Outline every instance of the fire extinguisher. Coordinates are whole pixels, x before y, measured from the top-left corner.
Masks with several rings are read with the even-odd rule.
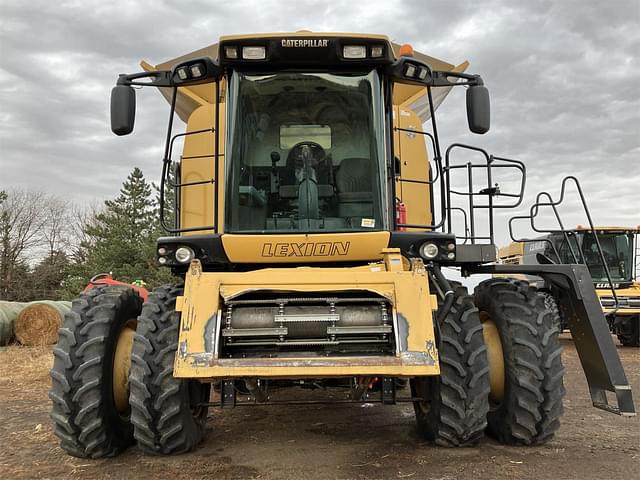
[[[405,204],[398,198],[396,198],[396,225],[406,224],[407,220],[407,212]],[[397,226],[397,231],[406,231],[406,227]]]

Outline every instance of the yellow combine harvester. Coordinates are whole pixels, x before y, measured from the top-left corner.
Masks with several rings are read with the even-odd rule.
[[[522,162],[491,156],[478,148],[454,143],[442,156],[434,112],[452,86],[466,85],[468,124],[473,133],[489,130],[489,96],[480,76],[464,73],[467,63],[455,66],[390,42],[386,36],[302,32],[222,37],[220,43],[153,67],[143,62],[144,72],[120,76],[111,97],[112,131],[121,136],[133,131],[136,86],[157,86],[171,105],[162,176],[160,221],[171,235],[157,240],[158,261],[184,280],[152,291],[145,305],[133,289],[104,286],[80,295],[60,332],[52,375],[53,420],[63,450],[87,458],[114,455],[136,440],[143,452],[159,455],[192,450],[203,437],[208,407],[253,404],[287,404],[285,386],[350,388],[349,402],[413,403],[420,433],[441,446],[474,445],[487,430],[505,444],[536,444],[548,440],[558,428],[564,392],[560,347],[552,317],[535,289],[511,280],[486,281],[470,296],[462,286],[445,279],[440,266],[460,266],[465,273],[535,273],[559,285],[563,300],[576,312],[570,327],[584,338],[578,346],[595,406],[627,415],[634,414],[630,388],[608,332],[600,327],[602,315],[593,288],[582,281],[589,272],[582,266],[497,266],[493,236],[475,236],[473,225],[465,243],[452,230],[451,171],[484,170],[507,167],[522,177],[522,188],[514,194],[502,193],[492,183],[476,192],[469,183],[471,221],[476,208],[505,208],[500,197],[521,203],[525,170]],[[481,164],[455,162],[459,150],[480,153]],[[173,189],[175,220],[166,217],[166,189]],[[173,133],[174,113],[187,124],[185,133]],[[398,379],[410,379],[410,393],[401,394]],[[606,391],[615,392],[618,407],[607,404]],[[424,139],[428,137],[433,154],[431,159]],[[428,119],[433,131],[421,131]],[[179,143],[183,153],[174,160]]]
[[[499,250],[500,261],[509,264],[533,264],[551,261],[559,263],[583,263],[588,267],[606,319],[612,332],[616,334],[622,345],[640,347],[640,283],[638,279],[638,256],[640,227],[625,227],[597,226],[593,229],[579,225],[576,229],[552,233],[539,240],[527,243],[515,242]],[[526,279],[536,285],[540,291],[551,293],[552,286],[547,284],[541,279]],[[567,327],[563,312],[559,312],[562,328]],[[600,255],[596,235],[604,255]]]

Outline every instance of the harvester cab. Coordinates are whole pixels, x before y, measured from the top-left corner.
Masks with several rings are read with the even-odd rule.
[[[617,336],[622,345],[640,347],[640,283],[638,279],[638,255],[640,227],[606,226],[587,226],[579,225],[574,229],[554,231],[536,240],[524,243],[515,242],[498,252],[501,262],[532,264],[543,262],[548,263],[585,264],[589,270],[595,289],[611,331]],[[550,287],[541,278],[529,280],[534,282],[541,291],[549,291]],[[563,328],[566,324],[564,312],[559,312]]]
[[[464,274],[533,271],[557,285],[563,299],[576,314],[571,327],[582,334],[578,348],[595,406],[627,415],[634,412],[629,386],[608,332],[600,329],[601,314],[593,288],[582,281],[588,271],[581,265],[497,266],[493,224],[494,210],[519,206],[524,192],[525,168],[521,161],[491,155],[477,147],[455,143],[442,152],[434,113],[452,87],[465,86],[469,130],[482,134],[489,130],[489,94],[480,76],[466,73],[467,62],[456,66],[395,44],[383,35],[296,33],[221,37],[220,43],[155,66],[143,62],[144,72],[120,76],[111,96],[111,129],[120,136],[133,131],[136,86],[156,86],[171,105],[162,172],[160,217],[169,235],[158,240],[158,261],[185,282],[153,290],[143,307],[135,292],[93,289],[77,306],[75,322],[64,326],[53,372],[54,417],[63,448],[73,454],[89,457],[115,453],[134,439],[146,453],[177,453],[194,449],[203,435],[208,407],[301,402],[280,397],[286,386],[348,387],[349,397],[339,402],[413,403],[419,432],[439,445],[460,446],[476,444],[486,430],[506,444],[538,444],[554,436],[562,411],[563,375],[557,331],[550,313],[535,289],[510,279],[484,281],[471,296],[461,284],[445,279],[441,266],[459,267]],[[102,369],[94,393],[103,397],[103,410],[92,410],[74,390],[89,367]],[[103,313],[112,320],[94,331],[85,325],[95,304],[112,306]],[[510,192],[495,185],[496,172],[513,171],[518,186]],[[88,366],[73,352],[101,343]],[[488,233],[480,232],[476,213],[486,212]],[[465,219],[464,232],[455,233],[452,215]],[[456,173],[469,180],[465,189],[451,185]],[[186,123],[186,131],[174,134],[175,114]],[[481,161],[457,161],[459,153],[475,153]],[[136,331],[132,345],[121,339],[133,327]],[[479,189],[474,180],[480,171],[488,181]],[[614,392],[618,406],[608,404],[606,391]],[[410,392],[402,393],[402,379],[411,381]],[[463,198],[468,208],[458,207],[453,198]],[[220,395],[210,397],[211,383]]]

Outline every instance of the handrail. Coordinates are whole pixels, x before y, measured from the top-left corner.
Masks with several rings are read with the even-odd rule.
[[[216,102],[214,127],[210,128],[180,133],[172,135],[173,123],[177,97],[177,87],[174,87],[171,102],[170,118],[167,132],[160,185],[160,210],[159,214],[161,227],[170,234],[178,234],[188,232],[213,230],[216,234],[218,230],[218,217],[219,191],[217,177],[219,173],[219,136],[218,132],[219,124],[219,101]],[[175,227],[168,226],[165,217],[165,185],[175,190],[174,199],[174,215],[179,215],[178,200],[181,196],[180,192],[182,188],[201,185],[212,184],[214,188],[214,224],[185,228],[180,228],[179,221],[175,221]],[[208,180],[199,180],[191,182],[172,181],[170,177],[174,145],[176,140],[180,138],[205,133],[214,133],[214,154],[181,157],[181,160],[199,158],[214,158],[214,176]],[[219,81],[215,81],[216,100],[220,94]],[[179,169],[180,164],[175,162]]]
[[[565,198],[567,184],[571,181],[575,186],[579,196],[581,203],[589,224],[590,230],[593,233],[600,259],[605,271],[611,292],[613,296],[615,304],[614,313],[619,307],[619,301],[612,280],[609,268],[604,255],[599,239],[596,228],[594,226],[590,212],[582,189],[579,180],[574,176],[569,175],[562,180],[559,201],[554,201],[551,195],[545,191],[539,192],[536,196],[536,200],[529,210],[529,215],[521,215],[510,218],[508,224],[510,237],[512,241],[521,243],[542,242],[548,243],[552,248],[559,264],[563,262],[556,247],[550,239],[546,238],[539,238],[535,239],[525,238],[516,238],[514,234],[513,223],[517,220],[529,220],[530,226],[533,231],[543,234],[548,234],[561,233],[565,239],[575,263],[582,263],[586,265],[586,259],[581,247],[576,243],[580,251],[580,257],[576,255],[569,238],[568,232],[563,223],[557,207],[563,203]],[[540,214],[541,207],[551,207],[560,228],[559,230],[549,229],[541,229],[536,225],[535,220]],[[549,200],[546,203],[541,200],[543,197]]]
[[[446,202],[448,213],[447,227],[449,232],[453,231],[451,210],[457,209],[464,210],[459,207],[453,207],[451,198],[453,194],[468,199],[469,229],[465,229],[465,235],[456,237],[474,244],[478,241],[487,241],[492,244],[494,243],[494,209],[516,208],[522,203],[526,181],[526,167],[522,161],[501,157],[488,154],[483,148],[460,143],[452,143],[445,152],[445,164],[444,171],[446,179]],[[493,169],[515,169],[520,175],[520,184],[517,192],[502,192],[497,183],[493,185]],[[452,162],[452,152],[458,149],[471,151],[480,153],[485,161],[479,163],[468,162],[457,164]],[[451,185],[451,171],[466,169],[467,177],[467,191],[453,189]],[[489,234],[485,236],[476,234],[476,214],[479,209],[488,210],[488,226]],[[486,187],[476,192],[474,188],[474,172],[478,169],[486,170],[487,183]],[[509,204],[496,204],[494,197],[498,196],[517,199]],[[478,203],[475,197],[487,197],[487,201]]]

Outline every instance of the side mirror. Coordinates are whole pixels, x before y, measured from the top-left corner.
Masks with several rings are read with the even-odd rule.
[[[129,134],[133,131],[135,119],[136,101],[135,91],[133,87],[126,85],[116,85],[111,92],[111,102],[110,111],[112,132],[120,136]]]
[[[471,132],[478,134],[485,134],[490,128],[490,102],[488,89],[483,85],[471,85],[466,92],[466,102],[468,125]]]

